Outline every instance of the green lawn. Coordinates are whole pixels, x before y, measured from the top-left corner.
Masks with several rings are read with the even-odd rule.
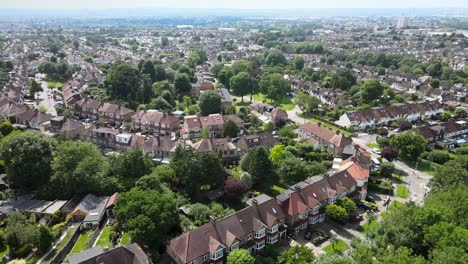
[[[368,143],[370,144],[366,144],[366,146],[372,149],[376,149],[375,148],[380,150],[380,146],[378,144],[374,143]]]
[[[323,122],[323,121],[310,117],[305,117],[305,116],[301,114],[300,116],[308,120],[309,121],[316,123],[320,123],[325,127],[329,128],[335,131],[337,130],[341,133],[346,136],[352,136],[353,134],[348,131],[341,129],[331,124]]]
[[[408,198],[409,194],[409,191],[407,187],[403,185],[397,185],[397,187],[396,196],[400,198],[404,198],[404,199]]]
[[[359,226],[357,230],[360,232],[365,233],[369,231],[376,226],[378,222],[376,221],[370,221],[372,222],[367,222],[364,224],[360,226]]]
[[[112,243],[110,241],[110,236],[111,226],[108,226],[104,228],[96,244],[97,245],[101,245],[99,246],[110,248],[112,247]]]
[[[50,263],[50,262],[57,253],[58,252],[63,249],[71,238],[74,233],[76,229],[74,228],[69,228],[67,231],[66,235],[62,241],[57,245],[55,249],[50,252],[44,259],[41,263],[45,263],[46,264]]]
[[[337,240],[335,241],[324,248],[323,250],[328,253],[332,253],[339,254],[346,250],[348,246],[347,245],[344,241],[340,240]]]
[[[81,234],[80,235],[77,240],[70,254],[75,254],[85,249],[86,246],[89,239],[93,232],[93,230],[87,230]]]
[[[131,238],[129,234],[127,233],[123,233],[120,241],[120,245],[126,245],[131,243]]]
[[[404,177],[401,175],[394,173],[392,175],[395,180],[399,183],[405,183],[406,181],[405,182],[405,177]]]
[[[275,196],[279,195],[285,191],[285,189],[279,186],[273,185],[271,189],[270,190],[270,195]]]
[[[63,85],[63,83],[59,82],[47,82],[48,88],[56,88],[61,89]]]
[[[290,97],[286,96],[284,96],[278,100],[273,102],[271,99],[266,98],[266,96],[260,93],[253,95],[252,98],[258,101],[264,101],[268,103],[273,104],[278,107],[282,109],[287,111],[292,110],[294,109],[295,105]]]

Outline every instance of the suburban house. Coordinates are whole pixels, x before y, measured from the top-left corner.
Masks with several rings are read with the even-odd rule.
[[[228,89],[224,88],[218,88],[216,90],[221,97],[221,100],[223,107],[230,107],[233,105],[233,101]]]
[[[74,104],[80,100],[82,99],[81,94],[79,91],[78,87],[80,83],[78,79],[72,79],[64,84],[62,88],[62,92],[64,100],[66,106],[69,106]]]
[[[92,125],[80,122],[73,119],[62,117],[64,116],[61,116],[50,119],[50,128],[51,132],[54,132],[64,136],[65,139],[70,140],[79,138],[80,134],[86,133],[87,130],[91,130],[93,127]]]
[[[146,137],[143,145],[141,148],[142,151],[150,157],[156,159],[169,159],[170,156],[172,151],[173,151],[176,146],[176,142],[172,141],[169,137],[153,136],[150,136]]]
[[[303,125],[301,125],[298,129],[299,138],[308,140],[312,139],[313,142],[319,147],[333,153],[341,155],[343,151],[346,146],[352,145],[353,142],[351,138],[342,134],[338,131],[334,131],[328,128],[321,125],[321,123],[316,123],[308,122]]]
[[[232,164],[236,163],[240,160],[240,156],[236,146],[229,140],[225,138],[210,138],[208,139],[203,139],[197,142],[192,144],[193,149],[198,152],[215,152],[220,154],[223,160],[227,164]]]
[[[122,122],[130,121],[134,111],[120,105],[109,103],[104,103],[98,108],[99,117],[104,119],[111,124],[115,124],[120,125],[124,123]]]
[[[72,219],[75,222],[81,222],[85,228],[91,228],[95,226],[100,224],[105,214],[106,207],[109,197],[99,197],[89,194],[84,197],[71,213]]]
[[[200,117],[200,121],[202,126],[202,128],[208,128],[210,136],[220,136],[222,135],[222,131],[225,123],[223,116],[220,114],[211,114],[208,116]]]
[[[40,111],[36,109],[34,110],[29,110],[20,114],[16,116],[16,123],[19,124],[23,125],[29,128],[36,129],[40,129],[42,124],[49,121],[53,118],[51,115],[44,113],[40,112]]]
[[[241,118],[236,115],[223,115],[224,122],[227,123],[229,121],[233,121],[237,126],[239,128],[240,134],[242,134],[244,129],[245,123],[245,121]]]
[[[103,103],[99,101],[88,98],[83,98],[75,104],[74,103],[74,108],[75,116],[79,116],[79,117],[88,119],[97,120],[99,117],[99,110]]]
[[[180,129],[180,122],[178,118],[160,111],[150,109],[152,110],[142,110],[132,115],[131,119],[132,127],[138,130],[147,131],[151,134],[160,135],[166,136],[165,135],[173,137]]]
[[[28,110],[27,106],[26,105],[18,104],[18,105],[12,102],[6,97],[1,97],[0,100],[0,118],[14,121],[16,117],[17,116],[23,113]]]
[[[113,211],[115,207],[117,201],[120,195],[118,192],[117,192],[110,196],[106,204],[105,208],[106,212],[106,216],[109,218],[113,218],[114,217],[114,213]]]
[[[415,132],[423,136],[428,142],[429,147],[436,147],[444,149],[453,150],[456,146],[460,146],[467,143],[466,136],[468,133],[468,124],[466,120],[451,120],[437,125],[418,127],[412,130]]]
[[[184,139],[197,138],[201,137],[201,133],[202,125],[200,120],[201,119],[196,116],[185,116],[184,119],[183,130],[182,128],[181,134],[181,136],[182,134]]]
[[[391,122],[400,119],[405,119],[409,121],[414,121],[422,119],[427,119],[440,114],[443,113],[443,105],[436,101],[425,101],[425,102],[405,104],[398,104],[386,107],[378,107],[369,109],[350,111],[342,115],[335,123],[343,127],[354,127],[361,130],[370,127],[381,125],[386,125]]]
[[[282,109],[278,108],[275,108],[271,113],[271,118],[273,122],[273,123],[278,124],[286,124],[288,120],[288,115],[286,111]]]
[[[260,132],[253,134],[246,135],[241,137],[237,140],[237,146],[239,150],[241,155],[245,154],[246,153],[251,149],[258,146],[262,146],[268,149],[272,148],[274,145],[278,144],[279,140],[278,136],[274,135],[270,132],[266,131],[262,132]]]
[[[82,251],[76,254],[70,255],[67,258],[67,262],[70,264],[89,264],[93,263],[132,264],[148,264],[152,263],[148,256],[145,253],[138,244],[132,242],[132,244],[121,246],[111,249],[107,249],[103,248],[99,245]]]
[[[181,235],[173,239],[168,243],[167,252],[176,264],[213,263],[225,263],[227,255],[233,250],[240,248],[248,249],[252,254],[262,252],[266,244],[275,244],[281,239],[286,239],[287,234],[297,233],[309,226],[318,224],[325,219],[325,205],[334,203],[348,195],[355,195],[358,184],[355,179],[360,177],[355,170],[348,167],[331,175],[314,176],[294,185],[275,198],[263,194],[247,201],[247,207],[224,218],[220,219],[211,218],[209,223]]]

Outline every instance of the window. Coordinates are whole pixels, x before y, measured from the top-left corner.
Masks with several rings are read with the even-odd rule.
[[[203,258],[202,258],[204,262],[208,260],[208,254],[203,255]]]
[[[255,233],[255,238],[261,238],[265,236],[265,230],[264,228],[259,231]]]
[[[334,198],[333,196],[330,200],[331,205],[332,204],[336,203],[336,199],[337,199],[335,195]]]
[[[231,251],[238,249],[239,249],[239,242],[235,242],[237,243],[232,244],[230,248],[230,252]]]
[[[268,236],[267,239],[267,243],[272,244],[277,242],[278,240],[278,235],[274,235],[276,236]]]
[[[307,211],[303,213],[302,218],[304,219],[308,217],[308,211]]]
[[[195,260],[193,260],[188,263],[190,264],[196,264],[198,262]]]
[[[356,187],[356,186],[353,185],[350,189],[349,193],[350,191],[350,193],[355,191]]]
[[[315,214],[319,212],[320,206],[317,206],[313,208],[313,212],[311,213]]]
[[[211,253],[211,259],[214,260],[221,259],[219,258],[223,257],[223,248],[219,248],[215,253]]]
[[[265,245],[265,240],[263,240],[256,243],[256,249],[259,250],[257,249],[262,249]]]
[[[270,233],[274,233],[278,231],[278,224],[275,225],[268,229],[269,234]]]
[[[307,228],[307,222],[303,222],[305,223],[301,224],[300,228],[303,230]]]
[[[249,232],[248,237],[249,240],[252,239],[252,233],[250,233]]]

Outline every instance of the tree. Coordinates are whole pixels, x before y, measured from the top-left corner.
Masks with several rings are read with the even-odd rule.
[[[380,175],[383,177],[387,177],[387,178],[391,177],[395,169],[395,165],[391,162],[382,162],[380,166]]]
[[[75,49],[79,49],[80,44],[79,43],[76,39],[75,41],[74,39],[73,44],[75,48]]]
[[[211,209],[206,205],[200,203],[196,203],[190,206],[190,216],[193,220],[193,224],[196,226],[200,226],[210,221],[211,211]]]
[[[169,41],[167,37],[161,37],[161,45],[162,47],[166,47],[169,43]]]
[[[231,77],[229,81],[230,85],[230,87],[233,91],[234,94],[240,96],[241,98],[242,103],[243,101],[243,97],[249,93],[251,94],[257,91],[257,81],[246,72],[241,72],[236,75]]]
[[[230,120],[227,121],[223,128],[223,135],[226,137],[234,138],[237,137],[238,133],[239,133],[239,129],[237,125],[234,121]]]
[[[352,215],[357,209],[357,207],[354,201],[347,197],[343,197],[345,198],[341,199],[339,203],[341,207],[343,207],[346,211],[348,215]]]
[[[260,146],[254,148],[250,150],[246,156],[245,155],[241,162],[241,167],[251,175],[253,179],[254,184],[264,187],[268,187],[276,182],[276,175],[273,169],[273,165],[269,157],[267,150],[264,147]]]
[[[124,180],[128,189],[132,186],[137,179],[151,172],[152,164],[151,160],[145,156],[141,150],[137,149],[133,149],[128,151],[127,151],[122,154],[115,157],[111,162],[111,174],[116,176]]]
[[[174,82],[174,87],[176,91],[179,95],[186,95],[190,94],[192,87],[190,81],[190,79],[188,75],[184,73],[178,73],[175,75]]]
[[[33,79],[31,83],[30,94],[33,95],[37,92],[42,92],[43,90],[40,84],[38,83],[34,80]]]
[[[38,244],[37,246],[40,253],[40,254],[44,254],[51,246],[54,240],[54,236],[50,229],[47,225],[40,225],[39,227]]]
[[[290,157],[281,161],[278,168],[278,174],[280,179],[282,183],[287,185],[291,185],[306,179],[309,175],[307,168],[307,163],[295,157]]]
[[[166,78],[166,73],[165,68],[161,65],[159,64],[155,66],[156,76],[155,75],[156,79],[154,79],[158,82],[160,81],[164,81]]]
[[[218,92],[211,90],[212,91],[207,91],[203,93],[200,95],[198,104],[200,108],[201,111],[201,115],[206,116],[211,115],[209,114],[221,113],[222,107],[221,101],[221,97],[218,93]]]
[[[401,133],[394,135],[390,138],[390,144],[394,149],[398,150],[400,155],[405,159],[412,160],[416,160],[420,156],[427,144],[426,140],[420,135],[410,131],[406,131],[408,132]]]
[[[8,177],[11,185],[26,190],[32,190],[36,189],[47,182],[52,172],[51,164],[56,145],[56,141],[37,132],[31,131],[27,131],[22,133],[14,135],[13,134],[3,139],[3,140],[0,150],[0,155],[5,162]]]
[[[170,237],[169,235],[178,224],[179,221],[177,212],[176,201],[174,194],[170,192],[159,192],[152,190],[143,190],[134,188],[129,191],[121,194],[114,210],[115,215],[119,219],[118,224],[129,234],[133,241],[149,247],[153,249],[157,249],[167,241]]]
[[[270,153],[269,157],[271,161],[275,164],[280,165],[283,160],[286,153],[284,149],[284,146],[280,144],[276,145],[270,149]]]
[[[440,84],[440,80],[438,79],[432,79],[430,83],[431,87],[434,88],[439,88]]]
[[[303,110],[308,113],[312,113],[316,110],[317,110],[321,102],[317,97],[313,96],[311,96],[302,91],[299,91],[296,95],[294,99],[295,103]]]
[[[104,183],[107,174],[109,170],[109,166],[108,162],[97,147],[91,143],[83,142],[65,141],[58,146],[56,155],[53,161],[52,165],[54,173],[49,184],[41,192],[49,198],[58,198],[67,199],[76,194],[99,193],[101,190],[100,186]]]
[[[294,133],[294,129],[290,126],[286,126],[280,129],[279,128],[278,135],[282,138],[289,138],[291,139],[296,138],[296,134]]]
[[[14,131],[14,128],[12,124],[8,121],[2,121],[0,124],[0,134],[4,137],[8,136],[8,135]]]
[[[305,246],[301,245],[302,246],[294,246],[289,248],[289,249],[282,252],[278,259],[279,262],[285,264],[307,264],[314,263],[315,259],[315,255],[314,254],[310,249]]]
[[[265,125],[264,123],[263,129],[264,131],[269,132],[273,132],[273,131],[275,128],[275,124],[272,122],[271,121],[267,122]]]
[[[138,70],[129,65],[122,62],[118,62],[113,65],[109,70],[105,80],[107,93],[112,99],[127,100],[135,100],[140,86],[140,80]]]
[[[263,75],[259,83],[259,87],[260,91],[268,97],[273,100],[277,100],[284,96],[286,93],[290,92],[291,88],[288,80],[284,79],[282,75],[277,73],[272,73],[274,74]]]
[[[33,245],[37,243],[38,235],[39,235],[38,230],[35,224],[35,217],[33,216],[29,218],[25,215],[19,212],[14,212],[5,219],[6,224],[5,231],[7,238],[7,242],[9,247],[11,251],[15,251],[19,249],[27,244],[31,244]]]
[[[293,61],[295,69],[299,71],[303,71],[302,70],[304,67],[305,62],[303,57],[301,56],[296,56]]]
[[[227,260],[227,264],[253,264],[255,263],[255,259],[247,250],[243,249],[237,249],[235,250],[234,250],[228,255]]]
[[[273,50],[266,53],[265,62],[266,65],[273,66],[282,65],[286,64],[286,59],[283,54],[283,53],[277,50]]]
[[[145,60],[143,64],[141,70],[141,74],[148,74],[150,77],[153,83],[157,81],[157,75],[155,67],[152,61],[148,60]]]
[[[442,166],[438,166],[435,175],[430,179],[429,185],[432,189],[437,190],[445,190],[449,188],[454,186],[461,185],[468,186],[468,172],[467,168],[463,166],[462,162],[457,160],[453,160],[446,163]]]
[[[384,89],[383,85],[381,84],[379,80],[375,79],[371,79],[364,82],[361,86],[361,98],[362,102],[371,102],[378,99],[382,96]]]
[[[240,200],[240,199],[246,190],[246,185],[242,180],[238,179],[228,179],[225,181],[224,188],[224,192],[228,199],[236,199]]]
[[[335,204],[329,204],[328,206],[327,204],[325,211],[328,216],[332,219],[338,221],[342,221],[348,218],[348,213],[345,208]]]

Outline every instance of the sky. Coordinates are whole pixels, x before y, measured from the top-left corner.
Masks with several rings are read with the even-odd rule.
[[[62,9],[125,8],[142,8],[146,7],[161,8],[217,8],[240,9],[292,9],[315,8],[427,8],[468,7],[468,0],[374,0],[71,0],[0,0],[0,8],[17,8],[40,9]]]

